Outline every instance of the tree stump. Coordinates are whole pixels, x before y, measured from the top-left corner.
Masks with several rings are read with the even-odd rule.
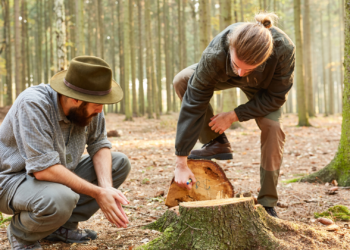
[[[261,249],[267,250],[286,249],[315,249],[310,247],[311,245],[319,249],[329,249],[328,246],[338,249],[347,249],[350,239],[350,237],[338,237],[334,234],[319,230],[313,228],[304,224],[301,225],[279,219],[269,216],[261,205],[254,206],[253,198],[237,198],[191,202],[184,202],[179,204],[179,214],[170,209],[160,218],[156,221],[144,227],[144,229],[151,229],[163,232],[161,236],[144,245],[137,247],[136,249],[216,249],[258,250]]]
[[[226,198],[230,198],[234,197],[234,189],[221,167],[216,163],[212,161],[208,160],[188,160],[188,165],[191,170],[195,176],[197,181],[193,186],[191,190],[187,190],[186,188],[180,188],[174,181],[174,177],[170,186],[165,203],[169,207],[178,206],[179,202],[198,201],[220,199]]]

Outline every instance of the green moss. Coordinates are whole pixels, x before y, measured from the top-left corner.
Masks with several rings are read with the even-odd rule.
[[[287,180],[283,180],[282,183],[286,184],[293,183],[297,182],[301,180],[301,178],[295,178],[293,179]]]
[[[0,227],[6,226],[4,224],[4,223],[10,221],[11,221],[12,217],[10,217],[4,218],[1,212],[0,213]]]
[[[335,221],[350,221],[350,213],[349,209],[345,206],[341,205],[337,205],[330,208],[326,211],[321,213],[314,213],[315,218],[319,218],[322,217],[331,219]]]

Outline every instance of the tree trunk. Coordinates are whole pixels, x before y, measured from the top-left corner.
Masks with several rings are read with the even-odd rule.
[[[124,1],[120,0],[118,2],[118,17],[119,37],[118,35],[119,41],[119,57],[120,77],[120,85],[124,92],[125,94],[125,84],[126,86],[125,77],[125,62],[124,41],[124,28],[123,30],[124,24],[124,15],[123,2]],[[125,113],[125,99],[123,99],[120,103],[120,111],[121,113]],[[97,39],[97,44],[99,41],[99,39]]]
[[[157,0],[157,12],[156,10],[157,16],[157,41],[156,58],[156,62],[157,68],[156,66],[157,80],[157,85],[158,93],[157,91],[158,97],[157,95],[158,103],[158,107],[156,107],[159,111],[161,113],[163,112],[162,97],[162,72],[161,53],[161,39],[162,41],[161,28],[162,23],[161,20],[161,9],[160,4],[161,0]]]
[[[263,206],[259,205],[254,206],[253,198],[231,198],[206,201],[188,202],[181,203],[179,207],[175,207],[169,210],[158,220],[142,228],[147,229],[153,229],[164,233],[161,236],[144,245],[135,249],[185,249],[228,249],[232,250],[255,249],[264,249],[268,250],[283,249],[306,249],[310,248],[310,244],[314,244],[316,238],[320,249],[326,249],[330,238],[332,238],[332,247],[339,249],[345,249],[344,243],[342,239],[334,236],[334,232],[328,232],[305,225],[294,224],[293,222],[277,219],[267,214]],[[292,235],[299,236],[304,240],[291,241],[286,238],[286,235]]]
[[[7,88],[6,95],[6,105],[12,105],[12,76],[11,49],[11,32],[10,19],[10,15],[9,0],[2,0],[2,6],[4,22],[4,28],[5,50],[5,54],[6,62],[5,60],[6,68],[6,84]]]
[[[64,7],[63,0],[55,0],[55,4],[56,22],[56,26],[57,50],[58,70],[59,71],[66,69],[66,53],[65,42],[66,44],[65,37],[65,24]]]
[[[169,34],[169,8],[169,4],[168,0],[163,0],[163,4],[164,34],[164,48],[165,62],[166,78],[167,108],[167,114],[170,114],[172,108],[171,107],[171,90],[172,86],[171,69],[171,62]]]
[[[47,1],[44,0],[44,32],[45,50],[45,54],[44,52],[45,58],[44,56],[45,61],[45,65],[44,70],[45,68],[44,75],[44,83],[49,83],[49,72],[50,68],[49,63],[49,48],[48,50],[49,43],[48,35],[49,36],[48,28],[49,30],[48,17],[48,6]]]
[[[125,19],[124,27],[120,27],[120,28],[124,28],[124,39],[125,61],[125,87],[124,91],[125,109],[125,121],[132,121],[132,113],[130,99],[130,85],[129,87],[130,79],[130,67],[131,69],[130,52],[131,48],[130,45],[131,41],[130,40],[130,36],[129,30],[131,30],[131,25],[129,21],[129,8],[130,8],[128,0],[124,0],[125,15]]]
[[[49,18],[50,36],[50,72],[50,77],[51,77],[55,74],[54,59],[54,49],[53,51],[54,44],[53,35],[54,37],[53,25],[52,21],[53,11],[53,0],[49,0],[49,12],[48,14]]]
[[[315,115],[314,104],[314,96],[313,85],[312,70],[311,39],[310,18],[310,5],[309,0],[304,0],[304,16],[303,20],[304,28],[303,32],[304,36],[304,46],[305,52],[303,53],[305,56],[305,78],[307,98],[306,97],[307,107],[308,113],[310,117],[314,117]]]
[[[199,3],[200,23],[199,27],[200,33],[200,53],[202,54],[204,50],[205,50],[209,43],[210,42],[209,39],[210,36],[208,32],[208,21],[209,23],[207,11],[208,11],[208,6],[207,8],[208,2],[205,0],[200,0]]]
[[[152,52],[151,47],[151,42],[149,39],[151,35],[151,29],[150,10],[149,1],[144,1],[145,5],[144,9],[145,13],[144,17],[145,19],[145,30],[146,38],[145,36],[146,46],[146,63],[147,83],[147,108],[148,118],[150,119],[154,118],[153,115],[153,111],[152,102],[153,104],[152,97],[152,75],[151,77],[152,72],[152,68],[151,63],[152,65],[151,56]]]
[[[76,52],[76,56],[79,56],[83,55],[83,42],[84,36],[81,36],[82,30],[82,20],[81,12],[82,4],[81,0],[75,0],[75,42]]]
[[[37,66],[37,76],[38,78],[36,84],[39,84],[43,82],[43,77],[42,79],[43,74],[42,67],[42,25],[42,0],[38,0],[36,1],[37,13],[36,21],[37,27],[37,37],[36,35],[37,42],[36,46],[37,46],[36,54],[37,60],[36,58]]]
[[[329,75],[329,86],[328,84],[329,90],[329,102],[328,100],[329,108],[329,114],[334,114],[334,86],[332,70],[333,67],[332,62],[332,47],[334,46],[327,46],[329,50],[328,56],[328,60],[329,70],[328,69]],[[328,44],[331,45],[332,43],[331,35],[332,33],[331,25],[332,21],[331,14],[331,1],[329,0],[328,3],[328,23],[327,21],[328,29],[328,36],[327,34],[328,40]]]
[[[27,43],[26,36],[26,29],[28,24],[26,18],[26,11],[25,0],[21,0],[21,14],[22,18],[21,37],[21,53],[22,57],[21,78],[21,89],[22,91],[26,89],[26,75],[27,71],[26,69],[27,65],[26,64],[27,60],[26,59],[28,55],[26,53],[26,41]],[[29,80],[29,75],[28,78]]]
[[[326,68],[324,54],[324,43],[323,24],[323,14],[321,10],[320,20],[320,24],[321,48],[321,61],[323,76],[323,90],[324,112],[324,116],[328,116],[327,94],[326,87]]]
[[[297,77],[298,105],[298,115],[299,119],[298,126],[310,126],[308,118],[308,114],[306,109],[306,105],[305,86],[303,80],[303,62],[302,43],[301,20],[301,13],[300,6],[301,8],[300,0],[294,0],[294,23],[295,29],[296,51],[296,73]]]
[[[133,0],[129,0],[129,28],[130,48],[131,72],[132,92],[132,115],[136,117],[139,116],[137,104],[136,81],[136,65],[135,50],[134,29],[134,23],[133,10],[134,6],[133,4]]]
[[[142,19],[142,0],[138,0],[137,2],[138,10],[138,57],[138,70],[139,90],[139,113],[143,116],[145,113],[145,109],[144,102],[145,104],[144,98],[143,71],[143,39],[144,41],[142,34],[143,27],[142,29],[143,24]]]
[[[192,29],[193,39],[192,37],[193,45],[193,57],[190,63],[192,64],[197,62],[199,61],[198,44],[198,24],[196,16],[197,13],[196,12],[195,3],[191,1],[190,0],[189,4],[191,8],[192,24]]]
[[[243,0],[240,0],[240,6],[241,18],[241,22],[244,22],[244,9]]]
[[[340,186],[350,186],[350,146],[350,138],[349,134],[350,128],[350,104],[349,100],[350,90],[350,58],[346,56],[344,58],[344,84],[343,103],[342,124],[341,137],[337,152],[334,158],[326,167],[321,170],[302,179],[302,181],[312,182],[319,181],[326,182],[330,182],[336,179]],[[345,9],[345,41],[350,41],[350,0],[346,0]],[[344,49],[344,54],[347,55],[350,53],[350,44],[346,42]]]

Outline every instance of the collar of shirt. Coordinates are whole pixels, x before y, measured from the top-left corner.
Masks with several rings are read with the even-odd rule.
[[[66,116],[65,115],[63,111],[63,109],[60,102],[58,97],[58,93],[54,91],[54,95],[53,96],[55,109],[57,113],[57,115],[59,119],[59,121],[64,121],[66,123],[70,123],[70,122]]]

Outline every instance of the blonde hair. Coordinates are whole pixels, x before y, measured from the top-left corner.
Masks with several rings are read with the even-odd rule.
[[[273,49],[273,42],[272,35],[269,29],[273,26],[274,21],[279,17],[273,13],[260,13],[255,16],[256,23],[248,22],[243,24],[238,27],[235,31],[230,33],[228,37],[229,43],[230,53],[234,49],[236,57],[244,62],[249,65],[260,65],[268,59],[272,53]]]

